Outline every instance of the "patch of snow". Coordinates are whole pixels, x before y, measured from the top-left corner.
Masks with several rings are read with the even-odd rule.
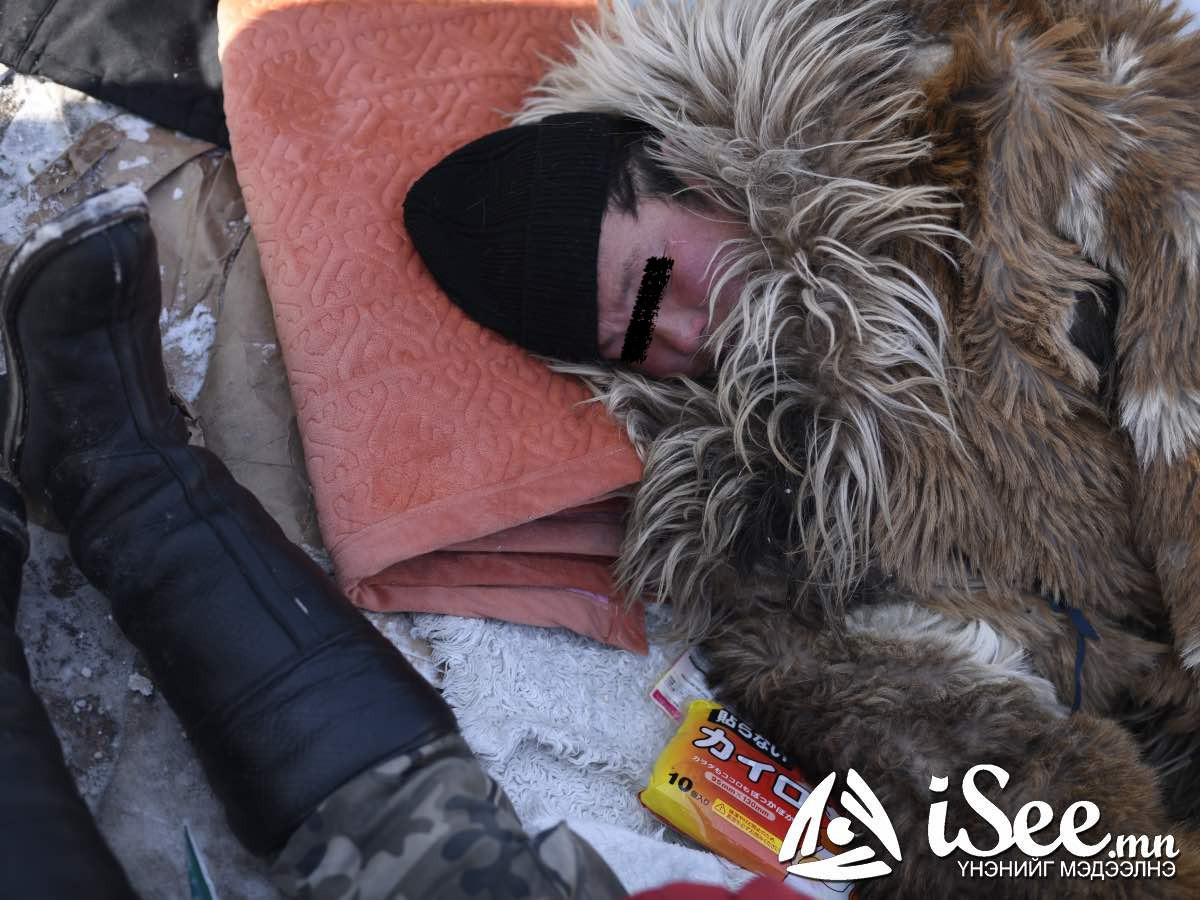
[[[36,78],[15,79],[8,87],[11,92],[8,102],[17,106],[11,121],[0,139],[0,175],[6,183],[6,187],[14,189],[27,186],[44,167],[55,160],[70,143],[70,134],[65,118],[65,98],[61,91]]]
[[[33,76],[11,73],[11,78],[0,87],[0,244],[11,246],[19,243],[28,230],[31,218],[42,210],[42,205],[26,197],[26,188],[43,169],[62,155],[78,136],[96,123],[117,116],[118,109],[74,90]],[[43,204],[50,209],[61,209],[53,200]],[[0,65],[0,76],[11,71]]]
[[[175,389],[190,404],[195,403],[203,385],[216,332],[216,320],[204,303],[197,303],[188,316],[182,317],[173,311],[164,308],[160,320],[163,350],[173,377]]]
[[[173,191],[172,195],[172,199],[179,200],[184,196],[184,192],[182,188],[176,187]]]
[[[128,680],[128,686],[129,690],[140,694],[146,697],[152,696],[154,692],[154,688],[153,684],[149,679],[142,675],[135,672],[129,675]]]
[[[140,142],[147,142],[149,138],[149,132],[150,122],[134,114],[126,113],[112,119],[111,124],[123,131],[130,139]]]
[[[61,155],[71,142],[70,131],[64,118],[63,97],[44,82],[30,78],[16,78],[5,87],[4,105],[15,107],[12,120],[0,136],[0,242],[9,245],[17,244],[25,233],[29,219],[39,210],[39,204],[24,199],[23,191],[43,168]]]
[[[278,351],[278,345],[274,342],[249,341],[249,344],[260,352],[265,360],[270,360]]]
[[[118,170],[123,171],[148,165],[150,161],[145,155],[140,155],[132,160],[122,160],[118,161]]]

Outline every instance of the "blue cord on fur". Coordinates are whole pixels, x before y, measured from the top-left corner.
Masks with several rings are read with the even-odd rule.
[[[1076,631],[1077,635],[1077,648],[1074,671],[1075,677],[1075,687],[1074,702],[1071,709],[1072,714],[1081,708],[1082,694],[1082,677],[1086,648],[1086,638],[1099,640],[1100,635],[1079,609],[1071,606],[1060,600],[1045,597],[1055,613],[1065,613],[1069,621]]]

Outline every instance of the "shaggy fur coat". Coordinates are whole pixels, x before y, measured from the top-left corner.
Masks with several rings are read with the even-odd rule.
[[[646,464],[617,571],[627,592],[671,599],[681,631],[707,642],[724,696],[803,760],[812,778],[856,768],[893,819],[905,855],[892,877],[860,884],[864,896],[1200,896],[1193,826],[1200,817],[1200,130],[1200,38],[1185,35],[1182,15],[1151,0],[650,0],[634,12],[619,1],[544,80],[515,121],[575,110],[624,113],[654,125],[665,137],[655,156],[720,212],[750,226],[721,277],[746,277],[738,309],[712,336],[719,363],[712,379],[652,381],[629,371],[573,366],[627,428]],[[1172,881],[964,880],[953,860],[933,857],[924,832],[930,802],[951,799],[948,835],[964,825],[980,847],[996,837],[954,792],[934,797],[930,777],[960,778],[977,762],[1007,769],[1009,787],[989,794],[1010,817],[1032,798],[1050,802],[1057,818],[1076,799],[1097,802],[1104,816],[1095,834],[1174,834],[1184,850]],[[1098,632],[1086,641],[1079,711],[1071,714],[1080,634],[1072,608]]]

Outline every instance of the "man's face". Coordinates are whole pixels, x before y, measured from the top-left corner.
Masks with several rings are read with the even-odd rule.
[[[708,303],[710,288],[722,269],[718,264],[731,249],[720,250],[720,245],[729,239],[746,237],[748,228],[724,220],[730,217],[718,212],[698,212],[673,202],[656,199],[641,199],[637,217],[616,208],[605,211],[598,246],[598,345],[603,358],[619,362],[648,258],[665,257],[673,260],[670,278],[660,298],[651,340],[643,363],[632,363],[633,367],[653,377],[683,374],[695,377],[710,369],[713,361],[700,350],[708,335],[731,311],[742,288],[741,279],[730,280],[717,299],[713,321],[709,326]]]

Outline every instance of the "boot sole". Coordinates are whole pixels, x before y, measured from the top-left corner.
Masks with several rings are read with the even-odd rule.
[[[17,336],[16,320],[21,308],[20,297],[25,286],[58,252],[122,222],[137,219],[148,219],[149,211],[145,194],[136,185],[126,184],[107,190],[88,199],[38,228],[21,243],[0,277],[0,327],[8,372],[0,452],[11,476],[20,483],[21,454],[28,413],[25,385],[27,374],[25,358]],[[23,491],[39,506],[44,492],[38,486],[22,484]]]

